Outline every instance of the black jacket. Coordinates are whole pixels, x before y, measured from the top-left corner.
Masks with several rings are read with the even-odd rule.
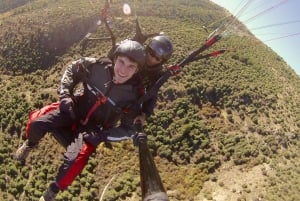
[[[123,84],[115,84],[112,82],[113,76],[113,68],[111,62],[107,60],[97,60],[94,58],[84,58],[74,62],[69,66],[67,68],[62,78],[59,93],[61,98],[68,97],[72,97],[75,103],[74,108],[77,115],[77,119],[83,121],[87,119],[88,114],[97,101],[101,98],[100,94],[104,95],[107,99],[107,101],[96,108],[89,117],[86,125],[80,125],[86,127],[83,129],[90,129],[94,131],[95,129],[106,130],[110,129],[109,134],[109,135],[117,138],[130,137],[134,134],[133,122],[135,115],[133,112],[126,113],[125,110],[136,102],[140,96],[139,92],[140,88],[140,81],[135,78],[130,80]],[[74,91],[81,82],[82,88],[79,87],[79,93]],[[121,125],[117,128],[111,129],[116,126],[119,120],[121,120]]]

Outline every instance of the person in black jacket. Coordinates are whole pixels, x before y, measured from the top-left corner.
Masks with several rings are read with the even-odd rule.
[[[67,150],[64,156],[64,162],[60,168],[55,180],[44,193],[40,200],[44,200],[48,201],[53,200],[59,191],[67,188],[84,167],[89,157],[100,142],[107,141],[109,136],[120,136],[130,138],[135,131],[133,125],[134,113],[126,113],[127,109],[140,97],[140,81],[132,78],[144,64],[146,56],[144,47],[136,41],[126,40],[120,44],[114,52],[113,63],[92,58],[84,58],[72,63],[65,71],[62,77],[60,87],[60,104],[58,108],[34,120],[31,124],[28,133],[28,138],[20,148],[16,152],[14,157],[18,160],[25,160],[31,149],[35,147],[47,132],[55,133],[68,130],[77,122],[77,130],[69,132],[70,136],[64,132],[60,137],[64,139]],[[116,127],[116,124],[120,121],[120,126]],[[75,93],[76,88],[82,89]]]
[[[171,41],[167,36],[163,35],[159,35],[152,38],[146,46],[146,63],[141,69],[135,76],[142,80],[145,89],[145,93],[151,89],[156,82],[163,74],[165,70],[163,66],[171,57],[173,52],[173,45]],[[154,94],[150,99],[143,103],[142,108],[139,115],[136,117],[135,122],[141,122],[143,125],[147,116],[148,118],[153,112],[157,99],[157,94]]]
[[[149,43],[145,46],[146,52],[146,60],[145,65],[141,67],[141,69],[134,77],[138,80],[142,80],[143,86],[145,90],[145,93],[151,89],[159,78],[163,75],[165,71],[164,66],[171,57],[174,51],[173,47],[173,43],[171,41],[168,36],[162,35],[157,35],[150,39]],[[138,122],[144,125],[145,119],[152,114],[156,104],[157,98],[157,93],[152,95],[150,99],[142,103],[142,108],[138,111],[139,115],[135,119],[134,123]],[[135,37],[132,39],[138,42],[143,43],[148,39],[145,35],[141,37]],[[112,59],[114,50],[120,45],[116,44],[108,53],[108,57]]]

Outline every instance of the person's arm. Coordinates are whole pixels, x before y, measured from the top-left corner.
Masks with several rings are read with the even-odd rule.
[[[142,112],[145,113],[146,117],[148,117],[153,114],[154,109],[156,106],[157,100],[157,96],[154,96],[152,97],[148,100],[143,103],[142,108]]]
[[[72,64],[68,66],[67,67],[62,77],[59,89],[59,95],[60,103],[59,107],[60,111],[69,115],[72,119],[76,119],[76,113],[75,115],[74,108],[73,91],[74,88],[79,82],[84,81],[87,76],[89,72],[88,68],[91,64],[96,62],[96,58],[82,58],[82,59],[72,62]]]
[[[112,142],[116,142],[131,139],[136,134],[136,130],[134,124],[134,118],[137,116],[135,112],[134,113],[133,111],[126,114],[121,118],[120,125],[117,127],[112,128],[108,130],[107,135],[107,141]]]
[[[132,116],[128,114],[127,114],[120,120],[120,125],[106,130],[104,130],[100,127],[96,126],[92,128],[87,132],[82,136],[84,136],[84,140],[90,144],[96,147],[97,146],[102,142],[117,142],[130,139],[136,134],[136,130],[134,124],[133,125],[133,120],[136,115]]]
[[[143,125],[145,124],[147,118],[154,113],[155,112],[153,112],[156,105],[157,100],[157,96],[156,96],[146,101],[142,104],[142,107],[139,114],[135,117],[134,122],[135,125],[138,122]]]
[[[61,79],[59,90],[59,98],[61,99],[69,97],[72,97],[74,87],[77,84],[88,74],[88,66],[93,63],[96,63],[96,59],[94,58],[85,57],[85,58],[80,59],[71,63],[66,69]]]

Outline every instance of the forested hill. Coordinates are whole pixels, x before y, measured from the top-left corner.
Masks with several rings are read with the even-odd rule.
[[[300,199],[300,156],[299,128],[300,124],[300,78],[283,59],[254,37],[243,25],[223,20],[229,13],[206,0],[171,0],[149,1],[141,0],[127,1],[132,10],[131,15],[123,15],[122,8],[123,0],[113,0],[110,5],[110,25],[118,41],[135,36],[135,14],[144,33],[163,32],[171,38],[174,44],[175,52],[169,64],[174,64],[204,43],[210,33],[225,22],[232,25],[219,41],[203,54],[222,49],[228,50],[218,57],[198,60],[184,67],[178,76],[172,77],[160,90],[158,103],[154,115],[150,117],[145,127],[150,147],[170,200],[215,200],[219,201],[238,200],[292,201]],[[64,151],[53,138],[47,135],[31,154],[25,165],[14,161],[11,157],[24,138],[25,125],[29,112],[57,100],[57,89],[64,67],[70,62],[83,56],[101,57],[106,55],[112,43],[108,40],[90,40],[86,49],[81,49],[80,42],[99,18],[100,9],[104,6],[104,0],[24,0],[0,1],[0,97],[1,101],[0,114],[0,200],[37,200],[53,179],[58,167],[63,159],[62,155]],[[101,145],[97,150],[80,176],[67,191],[59,194],[57,200],[98,200],[106,184],[115,175],[117,176],[105,193],[104,200],[141,200],[138,153],[131,141],[113,144],[113,150]],[[102,23],[90,37],[101,38],[110,36]]]

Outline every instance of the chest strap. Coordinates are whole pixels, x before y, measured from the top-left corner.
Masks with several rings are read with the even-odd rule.
[[[90,118],[93,113],[99,106],[105,104],[108,100],[112,105],[116,105],[115,104],[111,99],[106,97],[103,92],[102,92],[97,88],[88,84],[86,84],[86,86],[90,92],[91,91],[97,98],[97,99],[94,104],[89,110],[84,120],[80,120],[80,122],[82,125],[86,125],[88,122]]]
[[[80,120],[80,122],[82,125],[86,125],[88,122],[90,118],[90,117],[95,110],[101,105],[106,103],[107,102],[107,98],[105,96],[101,96],[90,109],[87,114],[84,120]]]

